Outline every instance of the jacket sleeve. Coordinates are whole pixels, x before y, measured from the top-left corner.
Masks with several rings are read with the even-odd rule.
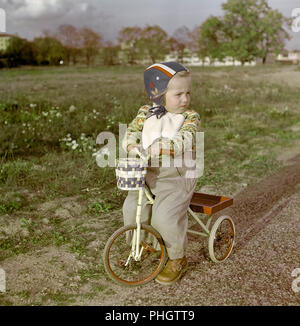
[[[138,111],[137,115],[128,126],[124,137],[122,143],[122,147],[127,153],[128,151],[128,147],[129,145],[140,144],[142,143],[142,131],[144,123],[146,119],[147,113],[149,109],[148,106],[142,106]]]
[[[172,140],[173,144],[174,155],[178,154],[179,155],[184,152],[189,150],[193,150],[194,151],[196,147],[196,133],[201,130],[200,129],[200,115],[196,112],[191,110],[187,110],[187,115],[182,127]]]

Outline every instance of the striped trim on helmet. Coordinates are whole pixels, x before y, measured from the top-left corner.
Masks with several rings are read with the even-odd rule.
[[[157,69],[161,71],[165,74],[170,78],[172,78],[176,73],[176,71],[167,66],[163,64],[155,63],[157,64],[154,64],[147,68],[147,70],[152,68]]]

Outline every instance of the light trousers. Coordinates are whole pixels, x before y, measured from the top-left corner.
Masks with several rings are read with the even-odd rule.
[[[148,200],[145,194],[143,195],[141,221],[143,223],[151,224],[161,235],[163,239],[170,259],[175,259],[182,258],[185,254],[187,243],[187,236],[188,220],[187,211],[197,182],[197,178],[189,178],[185,177],[186,168],[166,167],[148,167],[146,178],[146,182],[155,198],[154,205],[145,204]],[[129,191],[123,205],[123,211],[124,225],[133,224],[136,222],[136,215],[138,196],[138,191]]]

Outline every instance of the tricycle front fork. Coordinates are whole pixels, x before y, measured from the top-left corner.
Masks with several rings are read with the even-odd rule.
[[[131,251],[129,255],[125,264],[127,267],[132,257],[135,261],[139,261],[143,250],[143,246],[140,247],[141,224],[141,220],[142,202],[144,189],[142,188],[143,189],[139,189],[138,198],[137,208],[136,217],[136,223],[137,227],[133,232],[131,247]]]

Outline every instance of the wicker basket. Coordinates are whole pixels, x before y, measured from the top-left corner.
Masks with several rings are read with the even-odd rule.
[[[143,188],[145,184],[145,179],[147,171],[146,164],[141,159],[133,158],[124,158],[116,160],[116,169],[117,187],[122,190],[138,190]]]

